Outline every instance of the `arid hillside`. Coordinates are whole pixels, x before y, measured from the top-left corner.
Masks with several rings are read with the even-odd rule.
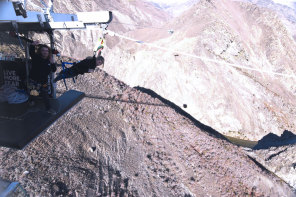
[[[150,90],[141,87],[131,88],[100,70],[98,72],[79,77],[75,85],[68,81],[70,88],[86,92],[87,96],[82,102],[60,119],[43,134],[23,150],[19,151],[0,147],[0,176],[5,179],[19,181],[31,196],[174,196],[242,196],[246,195],[261,196],[294,196],[294,192],[287,184],[258,166],[238,147],[229,143],[215,131],[195,120],[179,108]],[[63,83],[58,83],[60,93],[64,91]]]
[[[108,63],[105,70],[130,85],[149,88],[178,105],[193,116],[194,118],[224,134],[242,139],[259,140],[259,144],[263,143],[267,147],[245,152],[279,176],[295,188],[296,182],[294,153],[296,149],[295,142],[295,96],[296,92],[295,77],[283,77],[227,66],[223,62],[232,63],[236,66],[245,66],[250,68],[290,75],[295,75],[295,12],[287,7],[275,4],[270,1],[252,1],[252,3],[245,1],[201,1],[192,8],[165,25],[162,29],[147,28],[126,33],[125,35],[137,40],[144,41],[139,43],[123,40],[115,47],[106,52]],[[170,52],[148,46],[144,44],[152,44],[166,48]],[[194,55],[214,60],[221,63],[214,63],[194,57]],[[281,144],[282,140],[286,141],[286,133],[290,133],[288,143]],[[170,29],[174,30],[172,36],[166,32]],[[111,43],[115,37],[108,37]]]
[[[111,10],[115,17],[108,29],[139,41],[128,41],[110,34],[106,36],[106,46],[102,54],[106,59],[104,69],[78,77],[75,83],[67,79],[68,88],[85,92],[87,97],[66,114],[23,150],[0,148],[0,177],[12,181],[19,181],[31,196],[202,196],[295,196],[296,178],[295,150],[296,78],[275,76],[267,74],[228,66],[222,63],[214,63],[194,56],[204,57],[215,60],[283,74],[295,74],[296,44],[291,31],[292,25],[288,20],[284,21],[276,10],[246,2],[223,0],[201,0],[190,9],[176,18],[170,18],[168,13],[152,4],[137,0],[86,1],[54,0],[54,11],[74,13],[78,11]],[[78,59],[92,55],[92,49],[100,35],[98,29],[85,31],[55,32],[56,44],[62,55]],[[249,140],[260,140],[253,150],[239,147],[229,142],[222,134]],[[7,39],[6,35],[0,34],[1,50],[12,52],[21,52],[16,41]],[[32,10],[40,10],[41,4],[35,0],[29,2],[28,8]],[[61,80],[57,85],[58,93],[64,92],[65,88]],[[167,49],[161,50],[144,44],[154,44]],[[41,34],[32,37],[47,42]]]
[[[265,71],[291,75],[295,73],[296,50],[295,41],[280,18],[275,11],[249,3],[230,1],[202,1],[179,17],[163,27],[167,29],[173,29],[175,33],[171,35],[161,29],[146,29],[133,31],[126,34],[127,36],[163,47],[169,50],[178,51],[173,53],[134,42],[123,40],[114,47],[106,52],[107,62],[105,70],[111,74],[132,86],[142,86],[153,90],[181,107],[188,105],[184,109],[198,120],[210,126],[226,135],[252,140],[259,140],[269,133],[281,134],[285,130],[295,132],[295,109],[296,101],[295,97],[296,89],[295,82],[296,78],[284,77],[227,66],[223,62],[231,63],[235,65],[248,67]],[[182,53],[205,57],[222,62],[223,63],[215,63],[184,55]],[[112,41],[113,37],[107,37]]]

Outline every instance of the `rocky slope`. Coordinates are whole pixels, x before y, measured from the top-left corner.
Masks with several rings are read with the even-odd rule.
[[[288,131],[285,131],[281,136],[273,135],[275,134],[270,134],[266,136],[261,140],[258,143],[254,148],[254,150],[246,150],[247,154],[254,158],[272,172],[276,174],[291,185],[292,187],[296,188],[296,162],[295,158],[296,148],[295,144],[296,142],[296,135]]]
[[[20,181],[33,196],[113,196],[240,196],[249,194],[255,196],[296,196],[285,183],[254,164],[241,149],[227,142],[214,130],[193,119],[196,118],[208,124],[222,133],[247,139],[258,139],[270,132],[280,134],[286,129],[296,132],[292,121],[295,114],[295,84],[292,79],[275,78],[253,72],[247,72],[181,56],[177,53],[167,53],[118,39],[107,37],[107,48],[104,52],[106,59],[106,71],[118,77],[133,86],[140,86],[152,89],[166,98],[176,103],[192,115],[187,114],[179,108],[148,89],[142,88],[133,89],[118,81],[101,71],[83,78],[79,78],[79,83],[71,87],[89,93],[88,97],[54,125],[44,134],[23,151],[15,151],[4,148],[0,148],[0,173],[3,178]],[[148,42],[152,42],[173,49],[236,63],[242,63],[282,72],[288,72],[294,69],[294,42],[292,36],[274,12],[264,8],[259,8],[255,5],[225,1],[203,1],[191,10],[160,29],[151,27],[166,21],[166,14],[140,1],[112,1],[94,2],[76,1],[70,5],[70,1],[55,1],[57,12],[87,11],[101,9],[111,9],[115,15],[115,21],[110,25],[110,29]],[[295,187],[294,145],[281,144],[285,147],[261,149],[246,152],[291,185]],[[99,34],[95,31],[82,32],[74,31],[68,34],[56,33],[57,43],[63,54],[79,59],[91,54],[92,44]],[[36,0],[30,7],[37,10],[39,5]],[[171,36],[166,32],[172,27],[176,32]],[[63,92],[63,86],[59,83],[59,90]],[[134,12],[138,13],[136,18]]]
[[[152,91],[142,88],[131,88],[102,71],[79,78],[75,84],[67,83],[74,89],[84,91],[89,95],[84,100],[59,120],[43,134],[23,150],[19,151],[0,147],[0,173],[2,178],[11,180],[20,181],[31,196],[191,196],[294,196],[295,194],[287,184],[258,166],[239,148],[227,142],[212,129],[203,125],[184,116],[184,112]],[[63,83],[59,83],[58,91],[64,91]]]
[[[295,8],[296,3],[280,1],[264,0],[239,0],[245,2],[250,2],[255,4],[261,7],[266,8],[267,8],[276,12],[278,12],[277,13],[286,26],[289,32],[294,38],[294,40],[296,40],[296,36],[295,32],[296,28],[296,15],[295,11],[296,7]],[[285,4],[286,2],[287,4],[286,6]],[[283,3],[285,3],[284,4],[280,4]]]
[[[296,113],[295,108],[296,101],[295,96],[296,91],[295,78],[284,78],[240,69],[230,68],[225,65],[209,62],[175,53],[163,51],[125,40],[121,40],[119,44],[106,52],[107,63],[106,71],[132,86],[142,86],[151,89],[180,106],[187,105],[186,111],[198,120],[227,135],[252,140],[259,140],[270,132],[280,135],[285,129],[295,132],[296,127],[294,121]],[[161,30],[154,30],[146,34],[138,30],[127,33],[128,36],[174,50],[259,69],[289,74],[295,74],[295,42],[287,30],[284,24],[274,11],[267,8],[262,8],[250,3],[226,1],[204,1],[198,3],[191,9],[165,26],[164,28],[176,30],[174,34],[170,36]],[[154,35],[160,39],[153,39]]]
[[[189,9],[195,4],[200,1],[198,0],[186,0],[188,1],[184,1],[173,3],[169,2],[169,1],[165,3],[154,3],[155,6],[160,8],[164,10],[170,14],[173,17],[179,16],[181,14],[185,11]]]
[[[182,56],[181,54],[167,52],[122,40],[117,47],[114,47],[106,53],[108,63],[105,70],[132,86],[138,85],[152,89],[161,95],[177,104],[196,118],[226,135],[252,140],[258,140],[273,133],[280,137],[286,129],[295,134],[295,79],[276,77],[263,74],[225,67],[225,65],[216,64]],[[295,74],[295,12],[287,7],[274,4],[270,1],[252,1],[253,5],[247,2],[215,1],[202,1],[193,8],[185,13],[174,21],[166,25],[163,29],[172,29],[176,32],[171,36],[162,30],[149,29],[130,32],[126,35],[146,42],[156,44],[169,49],[207,57],[250,67],[290,74]],[[259,149],[249,154],[267,168],[282,178],[295,188],[295,142],[276,147],[272,145],[266,149]]]

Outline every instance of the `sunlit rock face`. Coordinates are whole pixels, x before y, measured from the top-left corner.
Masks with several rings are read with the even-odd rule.
[[[292,35],[276,11],[245,2],[219,1],[201,1],[189,10],[159,29],[148,28],[129,32],[127,35],[133,38],[158,45],[178,52],[169,52],[149,47],[143,44],[122,40],[116,46],[106,50],[107,65],[105,70],[133,87],[138,85],[152,89],[181,107],[186,104],[185,110],[198,120],[214,128],[223,134],[251,140],[258,140],[270,132],[280,135],[285,129],[295,132],[295,106],[296,102],[295,95],[296,91],[295,78],[289,77],[283,77],[227,66],[222,62],[228,62],[240,66],[245,66],[270,72],[276,72],[289,75],[295,74],[295,42]],[[222,63],[214,63],[194,57],[189,57],[177,51],[221,61]],[[108,37],[107,41],[113,43],[114,38]],[[172,35],[166,31],[170,29],[175,30]]]

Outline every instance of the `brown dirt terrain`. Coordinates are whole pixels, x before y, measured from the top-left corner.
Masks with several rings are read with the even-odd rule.
[[[61,118],[43,134],[23,150],[19,151],[5,148],[0,148],[0,175],[6,179],[20,181],[31,196],[174,196],[243,196],[247,195],[260,196],[294,196],[293,191],[287,184],[259,167],[236,146],[229,143],[212,129],[203,125],[197,121],[190,120],[190,116],[185,117],[183,112],[171,103],[149,90],[141,88],[131,88],[100,70],[96,73],[77,78],[76,84],[67,83],[74,89],[84,91],[89,95],[83,101]],[[63,84],[59,83],[59,90],[64,91]]]

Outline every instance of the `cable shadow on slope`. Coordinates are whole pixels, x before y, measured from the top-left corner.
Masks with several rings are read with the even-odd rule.
[[[160,101],[164,103],[164,104],[149,103],[143,102],[138,102],[134,101],[117,99],[113,98],[86,94],[85,97],[86,98],[102,100],[110,101],[115,102],[120,102],[134,104],[147,105],[151,106],[164,107],[170,107],[176,111],[179,114],[187,118],[193,122],[195,126],[204,131],[205,131],[214,137],[225,140],[229,142],[230,142],[227,138],[214,129],[202,123],[197,120],[192,116],[181,108],[172,102],[162,97],[153,91],[154,90],[144,88],[136,85],[135,89],[146,94],[150,95],[151,97],[159,99]],[[62,94],[65,92],[63,91],[57,91],[57,93]]]
[[[127,100],[123,100],[119,99],[111,98],[99,96],[89,95],[84,96],[87,98],[97,99],[110,101],[119,102],[134,104],[147,105],[153,106],[164,107],[169,107],[166,105],[153,103],[139,102]]]
[[[147,94],[154,98],[156,98],[163,102],[165,104],[173,109],[179,114],[187,118],[193,122],[195,126],[204,131],[205,131],[211,135],[209,136],[211,136],[228,141],[229,143],[229,140],[217,131],[209,126],[206,125],[202,123],[197,120],[192,116],[181,108],[172,102],[166,99],[159,95],[155,92],[153,90],[144,88],[145,87],[135,86],[137,87],[133,87],[137,90]]]
[[[117,99],[110,97],[106,97],[95,95],[86,94],[85,97],[86,98],[101,100],[111,101],[114,102],[118,102],[134,104],[145,105],[161,107],[168,107],[167,105],[163,104],[150,103],[144,102],[140,102],[128,100]],[[66,92],[63,91],[57,91],[57,93],[62,94]]]

